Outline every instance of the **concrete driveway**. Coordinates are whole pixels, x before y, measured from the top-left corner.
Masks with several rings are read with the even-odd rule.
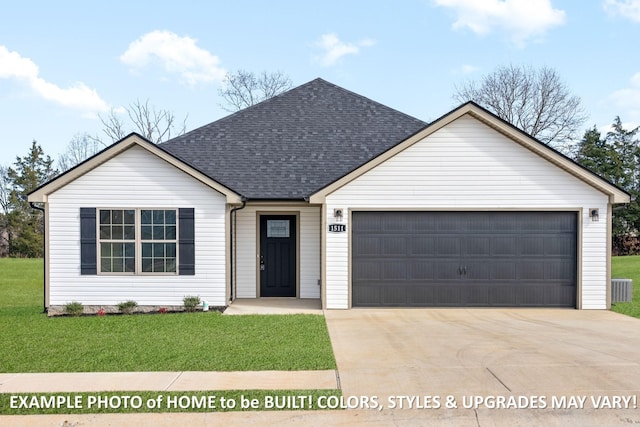
[[[355,309],[347,311],[325,311],[326,318],[337,362],[345,403],[360,404],[377,396],[380,407],[329,411],[295,411],[206,413],[57,415],[53,416],[0,416],[0,425],[25,426],[98,426],[131,425],[155,427],[227,425],[386,426],[419,426],[423,425],[484,427],[491,426],[623,426],[640,424],[640,326],[640,320],[605,311],[588,311],[541,309],[430,309],[376,310]],[[607,407],[614,397],[626,398],[635,397],[626,407]],[[489,407],[499,399],[507,403],[509,398],[517,399],[518,408]],[[408,409],[408,401],[395,399],[396,409],[389,406],[389,396],[413,397],[414,409]],[[440,397],[441,408],[426,408],[426,397]],[[533,398],[544,396],[547,408],[534,407]],[[450,395],[456,398],[457,408],[445,408],[446,398]],[[463,400],[474,397],[483,401],[465,409]],[[600,398],[601,409],[594,408],[592,398]],[[554,395],[562,405],[552,408]]]
[[[584,425],[585,417],[596,425],[640,422],[640,320],[607,311],[587,311],[552,309],[355,309],[347,311],[325,311],[326,318],[337,362],[342,389],[345,396],[378,396],[388,412],[390,396],[417,396],[421,406],[426,406],[423,396],[439,396],[441,407],[436,411],[421,410],[422,416],[431,411],[440,420],[461,417],[478,425],[494,424],[498,414],[506,426],[514,421],[507,416],[510,412],[523,425],[537,424],[531,420],[545,417],[543,425],[566,424],[568,416]],[[520,400],[516,404],[519,409],[495,409],[497,395],[507,399],[512,396]],[[454,396],[458,409],[444,410],[447,395]],[[465,409],[464,401],[475,404]],[[527,418],[526,411],[538,418]]]

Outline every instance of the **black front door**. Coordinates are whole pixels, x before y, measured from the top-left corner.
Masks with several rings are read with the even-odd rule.
[[[296,297],[296,215],[261,215],[260,220],[260,255],[259,259],[260,281],[260,297]]]

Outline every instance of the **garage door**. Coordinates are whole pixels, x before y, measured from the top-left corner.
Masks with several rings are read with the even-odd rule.
[[[487,306],[576,307],[577,245],[577,216],[575,212],[352,212],[352,306],[357,307],[388,306],[403,307],[452,306]]]

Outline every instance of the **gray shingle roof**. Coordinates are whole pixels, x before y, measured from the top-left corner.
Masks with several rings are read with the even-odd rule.
[[[161,144],[162,148],[224,185],[249,199],[302,199],[336,180],[422,129],[426,123],[318,78],[301,86]]]

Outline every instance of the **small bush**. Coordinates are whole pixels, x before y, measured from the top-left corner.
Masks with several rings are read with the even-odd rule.
[[[130,314],[134,311],[138,304],[134,301],[130,300],[128,301],[122,302],[118,304],[118,308],[121,313],[126,314]]]
[[[186,312],[192,312],[196,311],[196,307],[201,303],[200,297],[196,296],[185,296],[183,300],[183,304]]]
[[[84,309],[82,303],[75,301],[73,302],[67,303],[64,307],[64,309],[65,313],[71,316],[79,316],[83,314]]]

